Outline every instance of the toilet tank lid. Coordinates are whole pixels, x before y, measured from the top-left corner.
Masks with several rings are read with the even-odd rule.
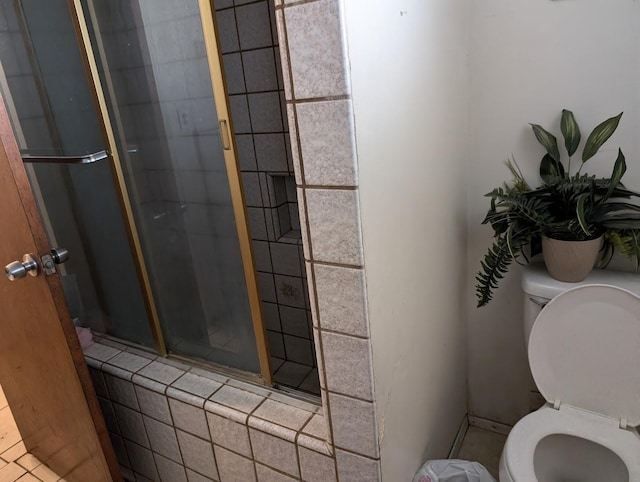
[[[559,281],[551,277],[546,270],[544,263],[538,262],[532,262],[525,269],[522,278],[522,287],[524,292],[528,295],[549,300],[567,290],[578,286],[590,284],[605,284],[620,287],[640,296],[640,273],[625,272],[607,269],[594,269],[590,275],[584,280],[578,283],[568,283]]]

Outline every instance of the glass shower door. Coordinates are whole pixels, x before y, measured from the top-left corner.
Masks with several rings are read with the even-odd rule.
[[[198,1],[146,0],[116,0],[105,2],[82,0],[93,46],[127,185],[131,198],[167,349],[171,353],[188,356],[252,372],[260,372],[253,320],[224,154],[229,134],[219,128]]]

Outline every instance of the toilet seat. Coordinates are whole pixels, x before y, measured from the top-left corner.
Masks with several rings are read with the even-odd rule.
[[[504,446],[500,467],[501,481],[528,482],[537,480],[534,464],[536,447],[545,437],[553,435],[567,435],[593,442],[610,450],[620,458],[627,468],[630,481],[640,481],[640,436],[637,430],[624,428],[640,426],[640,369],[640,298],[628,290],[608,285],[583,285],[562,293],[552,300],[539,314],[530,333],[528,351],[532,373],[537,386],[549,404],[520,420],[511,431]]]
[[[510,432],[504,447],[501,463],[502,468],[513,481],[524,481],[529,482],[538,480],[535,473],[534,464],[534,452],[539,442],[546,436],[561,434],[570,435],[592,441],[613,451],[625,464],[629,472],[629,481],[640,481],[640,436],[631,431],[620,429],[617,421],[613,419],[571,407],[563,406],[558,410],[550,406],[546,406],[521,419]]]

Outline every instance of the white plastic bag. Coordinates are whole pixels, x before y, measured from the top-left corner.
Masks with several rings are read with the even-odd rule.
[[[497,482],[489,473],[480,463],[454,459],[445,459],[427,461],[418,471],[413,478],[413,482]]]

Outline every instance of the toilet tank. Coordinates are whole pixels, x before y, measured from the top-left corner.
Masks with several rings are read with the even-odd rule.
[[[529,336],[535,320],[543,307],[554,297],[567,290],[584,284],[607,284],[627,289],[640,297],[640,274],[613,270],[594,269],[586,279],[577,283],[567,283],[556,280],[549,275],[543,263],[534,262],[529,264],[524,271],[522,279],[522,286],[524,294],[524,333],[526,346],[528,347]]]

